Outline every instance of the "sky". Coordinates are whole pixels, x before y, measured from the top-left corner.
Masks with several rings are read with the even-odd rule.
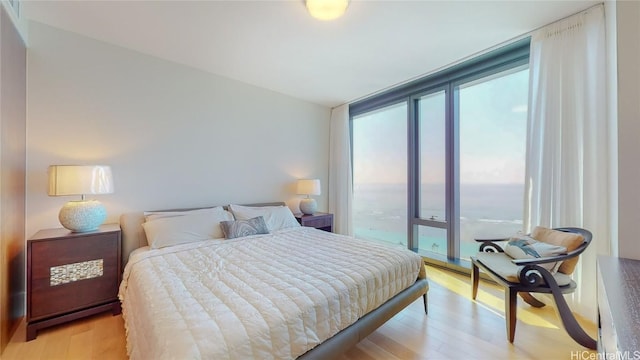
[[[528,69],[504,72],[469,84],[463,84],[458,88],[460,101],[460,169],[461,183],[480,184],[511,184],[524,182],[528,84]],[[407,171],[407,104],[404,102],[353,118],[353,137],[354,183],[406,183]],[[444,183],[444,118],[445,100],[444,91],[421,97],[419,107],[421,150],[421,178],[423,183]]]

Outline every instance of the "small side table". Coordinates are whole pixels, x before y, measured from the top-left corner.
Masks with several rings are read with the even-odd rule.
[[[111,311],[115,316],[121,312],[120,302],[117,296],[121,277],[121,231],[118,224],[108,224],[100,227],[98,231],[75,233],[63,228],[42,230],[35,234],[27,243],[27,341],[35,339],[39,330],[45,328],[106,311]]]
[[[315,214],[310,215],[299,213],[294,215],[298,222],[303,226],[312,227],[329,232],[333,232],[333,214],[327,213],[316,212]]]

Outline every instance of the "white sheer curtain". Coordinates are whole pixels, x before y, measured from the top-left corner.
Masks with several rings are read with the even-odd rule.
[[[573,310],[594,321],[597,313],[596,296],[596,253],[606,253],[610,242],[609,203],[609,157],[610,146],[607,116],[604,9],[600,4],[581,13],[547,26],[535,32],[531,41],[529,109],[527,150],[525,229],[529,230],[536,225],[552,227],[569,226],[586,228],[593,233],[593,242],[584,254],[573,276],[579,287],[576,292],[566,298]]]
[[[334,214],[334,231],[341,234],[349,235],[353,235],[352,222],[352,182],[351,149],[349,118],[349,107],[347,103],[338,107],[332,109],[331,113],[330,134],[329,172],[329,189],[328,193],[329,211]]]

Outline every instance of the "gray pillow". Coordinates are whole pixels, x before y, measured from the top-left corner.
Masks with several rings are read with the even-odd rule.
[[[260,234],[269,234],[269,231],[262,215],[248,220],[224,221],[220,222],[220,225],[224,234],[227,239],[230,239]]]

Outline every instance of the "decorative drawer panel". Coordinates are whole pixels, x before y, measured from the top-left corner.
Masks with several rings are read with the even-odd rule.
[[[82,280],[95,278],[103,276],[103,259],[93,260],[76,263],[57,266],[50,268],[50,286],[55,286],[68,283]]]

